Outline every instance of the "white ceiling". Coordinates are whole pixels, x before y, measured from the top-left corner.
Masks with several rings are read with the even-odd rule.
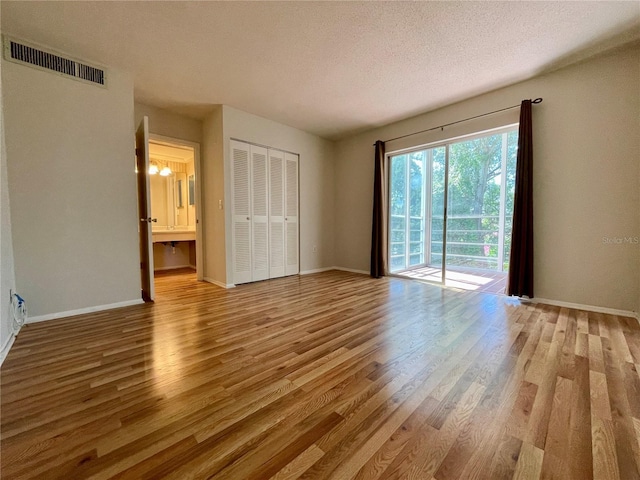
[[[129,71],[134,75],[136,100],[201,119],[213,104],[225,104],[333,139],[430,110],[525,79],[557,67],[640,37],[640,2],[325,2],[1,2],[2,31],[44,45],[80,58]]]

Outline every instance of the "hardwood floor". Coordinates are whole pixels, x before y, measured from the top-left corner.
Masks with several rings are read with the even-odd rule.
[[[30,325],[23,329],[1,370],[1,478],[76,479],[92,478],[339,479],[619,479],[640,479],[640,327],[635,319],[540,305],[526,306],[506,297],[472,292],[458,292],[399,278],[374,279],[342,271],[265,281],[228,290],[195,281],[194,273],[158,276],[156,303]]]
[[[464,268],[448,267],[445,276],[445,286],[466,290],[470,290],[480,292],[500,294],[505,294],[507,285],[507,273],[488,270]],[[441,283],[442,279],[442,269],[428,266],[401,271],[396,274],[400,276],[437,283]]]

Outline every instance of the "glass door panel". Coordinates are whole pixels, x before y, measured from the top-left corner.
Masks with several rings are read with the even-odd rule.
[[[429,223],[428,258],[427,263],[430,268],[430,273],[429,280],[440,282],[442,281],[442,257],[444,245],[444,232],[446,163],[446,145],[428,150],[430,172],[429,185]]]
[[[420,150],[390,157],[389,200],[389,267],[391,273],[411,271],[417,276],[432,281],[441,281],[443,242],[445,165],[446,147]]]
[[[409,197],[409,203],[408,208],[409,212],[408,227],[408,261],[407,268],[414,267],[425,263],[425,192],[426,180],[425,161],[426,151],[419,151],[408,154],[409,168],[409,181],[408,185]]]
[[[390,158],[389,209],[389,268],[391,272],[397,272],[406,268],[407,260],[406,254],[407,246],[407,238],[406,234],[407,226],[407,155],[400,155]]]
[[[446,245],[446,268],[502,271],[508,264],[508,250],[510,246],[510,231],[513,212],[513,195],[515,184],[515,158],[517,146],[517,132],[513,131],[490,135],[466,141],[453,143],[449,147],[448,214]]]

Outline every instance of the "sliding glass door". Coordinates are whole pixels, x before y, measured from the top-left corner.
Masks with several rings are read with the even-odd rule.
[[[425,171],[424,152],[414,152],[391,158],[390,209],[390,267],[393,272],[424,264],[424,232],[425,220],[424,216],[425,206]]]
[[[447,252],[446,264],[450,267],[460,269],[476,269],[502,272],[508,270],[513,210],[513,197],[515,189],[515,172],[517,141],[517,131],[508,131],[449,144]]]
[[[481,134],[462,140],[390,155],[389,160],[389,273],[404,274],[412,271],[411,276],[439,282],[445,281],[446,269],[466,269],[506,271],[509,257],[517,143],[517,126],[486,134]]]
[[[390,157],[389,246],[389,266],[392,273],[420,267],[432,267],[430,273],[436,281],[442,270],[442,256],[444,249],[444,223],[446,151],[445,145],[437,148],[421,150]]]

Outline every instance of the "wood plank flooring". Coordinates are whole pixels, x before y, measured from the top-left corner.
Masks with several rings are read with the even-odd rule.
[[[508,273],[482,269],[447,267],[445,278],[445,285],[449,287],[480,292],[503,294],[506,292]],[[441,283],[442,279],[442,270],[439,268],[427,266],[425,267],[408,269],[396,273],[396,275],[436,283]]]
[[[521,305],[516,300],[489,294],[454,291],[399,278],[372,279],[358,274],[331,272],[266,281],[226,290],[196,281],[194,273],[158,276],[156,303],[30,325],[22,330],[1,370],[1,474],[5,479],[206,479],[415,479],[423,480],[486,479],[640,479],[640,327],[635,319],[540,305]]]

